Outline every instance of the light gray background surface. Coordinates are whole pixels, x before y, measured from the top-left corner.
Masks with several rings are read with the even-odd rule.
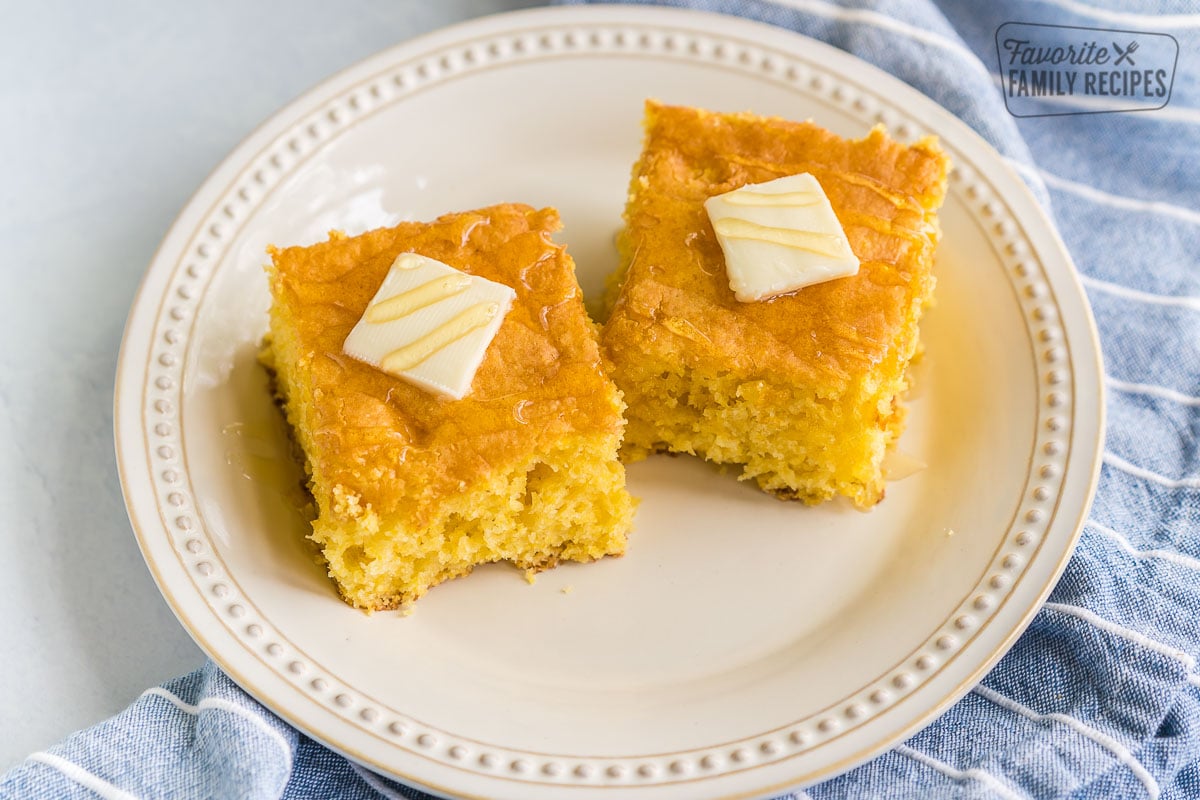
[[[161,3],[127,0],[99,4],[59,1],[20,4],[0,0],[0,266],[0,548],[4,562],[0,584],[0,772],[75,730],[118,712],[146,688],[198,667],[204,658],[162,600],[142,560],[125,513],[111,444],[113,375],[124,322],[142,273],[174,217],[211,169],[259,122],[322,78],[389,45],[463,19],[540,3],[529,0],[274,0]]]

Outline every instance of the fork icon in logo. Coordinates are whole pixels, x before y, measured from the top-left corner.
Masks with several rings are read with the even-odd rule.
[[[1132,55],[1138,48],[1138,44],[1136,40],[1132,40],[1124,50],[1115,42],[1113,42],[1113,48],[1117,51],[1118,57],[1112,66],[1116,66],[1121,64],[1126,61],[1132,66],[1136,66],[1136,62],[1133,60]]]

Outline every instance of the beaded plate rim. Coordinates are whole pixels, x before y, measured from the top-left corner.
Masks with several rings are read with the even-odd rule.
[[[1095,383],[1097,404],[1102,392],[1095,368],[1099,349],[1087,305],[1067,255],[1044,216],[1032,222],[1045,226],[1037,247],[1019,216],[994,185],[998,179],[1019,184],[1026,206],[1036,208],[1012,171],[977,162],[980,152],[1002,163],[971,131],[938,107],[933,126],[918,123],[918,113],[899,109],[901,101],[925,117],[932,100],[842,52],[789,32],[738,19],[669,9],[568,7],[505,14],[469,22],[396,46],[336,76],[277,113],[233,152],[184,209],[154,258],[131,311],[118,367],[115,417],[118,460],[126,502],[144,556],[168,602],[192,635],[238,682],[289,720],[365,764],[447,794],[517,784],[516,790],[612,787],[638,794],[753,773],[817,751],[822,745],[862,728],[922,688],[962,653],[1010,599],[1053,533],[1058,561],[1046,585],[1021,590],[1029,608],[1002,648],[975,666],[969,681],[946,694],[905,733],[962,695],[1026,625],[1062,570],[1077,538],[1100,471],[1098,447],[1088,463],[1072,462],[1073,442],[1095,438],[1078,424],[1081,379]],[[592,758],[536,753],[473,741],[416,721],[378,704],[307,658],[246,599],[207,536],[183,459],[187,438],[181,430],[183,371],[193,323],[222,254],[258,202],[299,163],[371,112],[449,79],[513,62],[598,55],[650,56],[715,65],[791,86],[904,139],[937,132],[955,164],[950,187],[985,225],[1018,298],[1038,363],[1039,395],[1034,450],[1018,513],[979,584],[914,653],[876,681],[820,712],[779,730],[693,751]],[[238,662],[247,656],[312,703],[355,729],[383,741],[398,758],[382,761],[372,752],[313,729],[241,670]],[[794,780],[754,786],[755,792],[827,777],[881,751],[898,736],[820,769],[797,770]],[[1067,476],[1088,482],[1078,520],[1056,522]],[[243,651],[237,657],[200,634],[197,610],[215,620]],[[1074,326],[1090,330],[1066,335],[1057,284],[1073,290]],[[437,783],[418,768],[424,761],[477,780]],[[188,577],[183,587],[164,577],[162,559],[169,556]],[[1102,403],[1088,421],[1103,431]],[[844,72],[847,59],[859,65],[857,81]],[[1052,281],[1046,263],[1067,268]],[[234,171],[235,179],[219,186],[221,173]],[[267,140],[252,156],[256,136]],[[202,208],[205,192],[217,199]]]

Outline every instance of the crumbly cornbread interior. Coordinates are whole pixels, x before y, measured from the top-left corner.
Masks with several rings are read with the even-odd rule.
[[[549,237],[561,227],[556,210],[509,204],[444,216],[431,223],[404,223],[351,238],[336,234],[313,246],[274,249],[268,270],[273,301],[264,361],[274,372],[282,406],[303,452],[317,515],[311,534],[343,599],[367,611],[395,608],[418,598],[429,588],[486,562],[505,561],[535,572],[563,560],[586,561],[623,553],[634,510],[617,453],[623,428],[622,401],[601,360],[594,326],[585,313],[571,257]],[[372,298],[398,253],[416,252],[516,289],[517,298],[486,353],[466,399],[443,399],[343,355],[342,344]]]
[[[859,140],[846,140],[812,123],[663,105],[651,100],[646,105],[644,146],[633,170],[622,233],[617,237],[622,262],[608,283],[602,343],[628,406],[624,456],[635,459],[655,451],[683,452],[742,467],[742,477],[779,496],[816,503],[840,494],[867,508],[883,498],[883,455],[903,429],[907,366],[918,349],[918,323],[934,289],[933,256],[940,234],[936,213],[943,200],[949,161],[931,137],[906,146],[890,139],[881,127]],[[729,288],[721,250],[703,206],[704,199],[739,187],[802,172],[812,173],[821,183],[861,265],[858,275],[817,284],[763,302],[739,303]]]

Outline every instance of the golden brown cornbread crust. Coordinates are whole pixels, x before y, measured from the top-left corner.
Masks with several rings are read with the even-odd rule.
[[[269,274],[273,298],[269,346],[288,418],[307,458],[311,489],[319,511],[313,537],[324,546],[331,571],[347,599],[364,608],[388,608],[415,598],[433,583],[468,571],[474,559],[511,559],[528,568],[550,565],[558,558],[590,558],[622,552],[630,508],[615,455],[623,427],[621,399],[602,365],[594,326],[585,313],[570,257],[549,235],[561,227],[556,210],[509,204],[444,216],[431,223],[404,223],[351,238],[334,233],[326,243],[273,250]],[[437,397],[342,354],[342,345],[400,252],[415,252],[512,287],[518,295],[485,356],[468,397],[457,401]],[[524,552],[510,529],[522,513],[521,496],[540,482],[568,492],[562,468],[570,454],[587,450],[597,462],[612,508],[612,530],[583,532],[601,543],[587,552],[565,550],[568,532],[536,552]],[[427,564],[418,583],[381,589],[387,581],[383,562],[425,559],[423,547],[444,548],[445,574],[434,579],[436,563]],[[500,509],[490,520],[469,520],[473,493]],[[353,589],[348,573],[362,571],[363,587]],[[436,541],[421,542],[422,530],[434,524]],[[492,523],[509,514],[506,530]]]
[[[632,375],[648,363],[679,366],[685,393],[692,375],[741,386],[759,381],[769,388],[807,389],[820,401],[879,405],[878,411],[863,414],[862,424],[898,435],[902,412],[894,393],[877,391],[885,383],[903,389],[903,372],[917,345],[917,321],[933,290],[932,257],[940,234],[935,213],[944,198],[948,161],[933,138],[902,146],[877,127],[860,140],[846,140],[810,122],[794,122],[744,113],[722,114],[648,101],[646,107],[644,148],[633,172],[620,247],[623,261],[606,298],[610,313],[601,342],[616,366],[614,376],[629,402],[627,443],[632,451],[662,449],[696,451],[695,444],[679,444],[671,431],[655,422],[664,398],[646,399],[644,375]],[[857,276],[821,283],[765,302],[739,303],[729,288],[723,256],[702,203],[707,198],[739,187],[807,171],[820,181],[862,265]],[[883,456],[875,442],[860,455],[876,466],[858,470],[856,500],[866,506],[882,497],[882,480],[869,478]],[[821,500],[830,493],[768,478],[758,480],[768,490],[809,500]]]
[[[931,138],[908,147],[892,141],[880,127],[861,140],[845,140],[811,123],[661,105],[648,101],[645,145],[630,188],[623,248],[630,256],[628,288],[603,338],[610,349],[630,344],[625,328],[649,326],[658,336],[635,338],[639,346],[652,338],[655,346],[686,363],[701,365],[716,360],[722,368],[780,373],[789,378],[840,385],[861,368],[883,361],[894,349],[903,349],[907,317],[914,299],[923,299],[932,291],[931,256],[940,232],[933,214],[944,197],[947,160]],[[818,284],[765,303],[739,303],[729,288],[722,254],[703,206],[703,200],[741,186],[808,171],[820,180],[861,264],[858,276]],[[670,329],[667,320],[703,322],[702,336]]]
[[[596,431],[618,436],[621,428],[619,398],[603,370],[596,342],[563,247],[548,237],[562,227],[555,210],[504,204],[474,212],[446,215],[431,223],[404,223],[351,238],[337,236],[309,247],[291,247],[273,251],[272,286],[278,305],[290,315],[302,354],[299,361],[310,373],[314,396],[309,418],[303,421],[318,447],[307,449],[314,473],[323,485],[354,487],[361,503],[370,505],[381,515],[404,510],[417,525],[441,496],[468,488],[481,476],[549,445],[566,432]],[[460,401],[445,400],[342,354],[342,343],[364,311],[397,255],[405,250],[434,258],[455,268],[512,286],[518,296],[477,371],[470,396]]]

